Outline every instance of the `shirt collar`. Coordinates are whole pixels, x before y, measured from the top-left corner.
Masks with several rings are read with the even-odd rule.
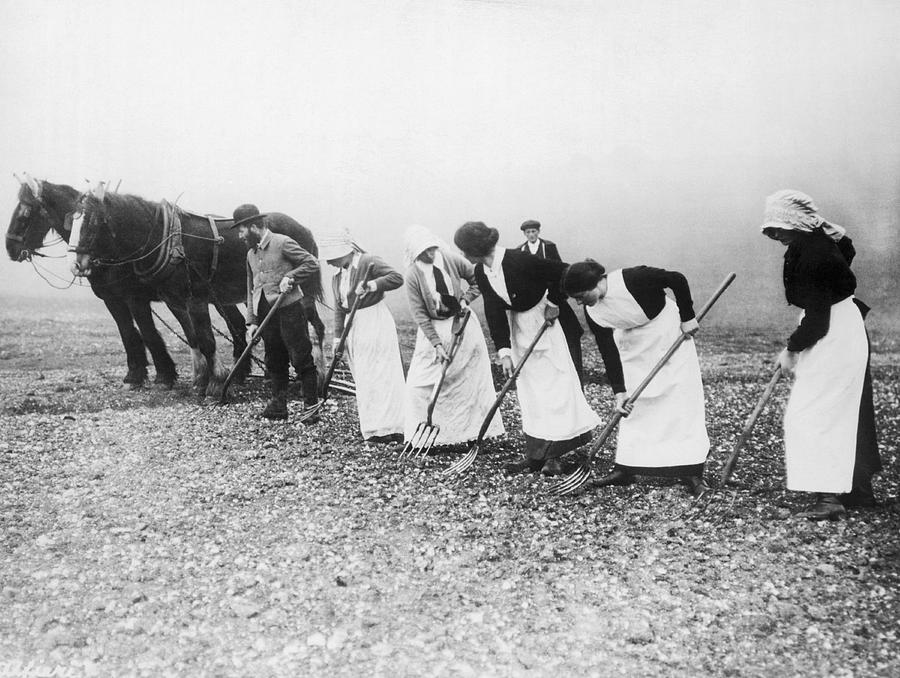
[[[495,251],[493,263],[488,269],[492,274],[497,275],[502,273],[502,263],[504,259],[505,252],[505,248],[497,247]]]
[[[361,252],[355,252],[348,267],[344,267],[347,269],[358,268],[361,256]]]
[[[258,244],[258,248],[263,249],[267,247],[271,240],[271,231],[267,229],[263,236],[261,238]]]

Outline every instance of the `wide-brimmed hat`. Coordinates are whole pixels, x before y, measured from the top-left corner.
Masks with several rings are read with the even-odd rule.
[[[520,228],[523,232],[527,230],[532,229],[540,230],[541,226],[540,222],[536,220],[526,220],[521,224]]]
[[[818,214],[818,210],[811,197],[802,192],[790,189],[785,189],[772,194],[766,198],[764,220],[760,230],[764,232],[770,229],[776,229],[811,233],[820,230],[837,242],[846,234],[846,229],[841,226],[827,221]]]
[[[234,210],[233,215],[234,227],[236,227],[253,222],[260,221],[269,215],[266,213],[260,213],[257,207],[252,204],[242,204]]]

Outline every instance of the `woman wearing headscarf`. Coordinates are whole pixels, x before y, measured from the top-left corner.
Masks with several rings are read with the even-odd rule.
[[[566,302],[560,290],[560,281],[567,264],[536,257],[518,250],[498,247],[499,232],[481,222],[468,222],[455,231],[454,242],[469,261],[475,265],[475,278],[484,299],[485,312],[490,332],[505,373],[510,375],[546,320],[552,322],[519,373],[517,389],[526,443],[524,460],[507,467],[510,472],[541,471],[548,476],[568,471],[559,461],[560,456],[589,442],[592,430],[601,422],[586,401],[563,333],[557,321],[560,305]]]
[[[345,351],[354,381],[361,433],[365,440],[378,443],[402,441],[404,380],[395,321],[383,300],[385,292],[399,288],[403,282],[403,276],[378,256],[364,252],[348,238],[341,238],[337,242],[320,246],[320,257],[339,270],[331,282],[335,301],[334,324],[334,338],[335,348],[344,329],[345,320],[356,297],[359,297],[356,313],[348,334]],[[373,268],[369,278],[364,284],[363,277],[370,264]]]
[[[454,322],[480,293],[472,264],[445,246],[425,228],[413,225],[406,233],[406,256],[409,264],[404,278],[410,310],[418,328],[415,349],[408,371],[406,383],[405,433],[407,442],[412,438],[419,423],[426,420],[427,408],[452,344]],[[449,366],[433,412],[433,422],[440,426],[434,445],[447,445],[467,442],[476,438],[482,423],[496,396],[494,388],[488,351],[478,318],[473,312],[470,316],[453,360]],[[505,432],[499,412],[491,422],[485,437],[499,436]]]
[[[563,279],[563,290],[584,306],[588,324],[596,339],[616,401],[616,409],[624,416],[619,426],[615,465],[611,473],[595,482],[596,486],[632,484],[635,475],[680,477],[696,497],[708,489],[703,480],[703,472],[710,445],[705,423],[704,395],[698,358],[693,340],[684,342],[650,383],[633,405],[626,405],[628,393],[639,385],[682,333],[692,335],[699,329],[687,280],[681,273],[645,266],[606,271],[602,265],[591,259],[570,265]],[[674,301],[664,293],[668,287],[675,295]]]
[[[784,258],[783,278],[787,303],[802,309],[801,320],[777,359],[785,375],[795,377],[784,416],[787,489],[817,493],[812,507],[801,515],[814,520],[836,519],[845,513],[845,506],[872,506],[875,502],[870,479],[881,469],[876,437],[867,334],[863,320],[869,307],[854,298],[856,279],[850,267],[855,251],[844,228],[821,218],[810,196],[797,191],[782,190],[767,197],[762,233],[787,246]]]

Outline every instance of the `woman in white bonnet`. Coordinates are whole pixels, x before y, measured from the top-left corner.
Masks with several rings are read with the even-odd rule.
[[[395,321],[383,298],[386,292],[399,288],[403,283],[403,276],[378,256],[365,252],[346,235],[330,240],[323,239],[318,256],[339,270],[332,280],[332,290],[335,302],[334,317],[334,337],[335,351],[346,320],[356,298],[357,310],[354,320],[347,333],[346,356],[355,381],[360,429],[364,440],[375,443],[394,443],[402,441],[403,415],[404,379]],[[371,266],[371,274],[367,281],[362,280]]]
[[[801,515],[813,520],[838,519],[848,507],[875,505],[871,479],[881,468],[876,439],[867,335],[863,321],[869,307],[855,299],[856,279],[850,268],[855,251],[846,230],[821,218],[811,198],[799,191],[783,190],[767,197],[762,233],[786,246],[783,277],[787,302],[804,310],[799,323],[777,359],[785,375],[795,377],[784,418],[787,489],[817,493],[812,506]]]
[[[474,266],[421,226],[411,226],[406,233],[406,262],[405,284],[410,310],[418,328],[415,349],[407,374],[405,406],[405,435],[407,442],[412,438],[419,423],[426,420],[428,403],[450,349],[454,321],[480,293],[475,281]],[[496,396],[493,382],[487,345],[477,316],[473,312],[468,321],[454,359],[449,367],[433,413],[433,423],[440,427],[434,445],[449,445],[468,442],[476,438],[482,423]],[[499,436],[505,432],[499,412],[490,423],[485,438]]]

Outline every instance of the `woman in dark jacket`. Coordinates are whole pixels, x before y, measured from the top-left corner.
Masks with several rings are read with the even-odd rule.
[[[558,457],[590,441],[592,431],[600,421],[586,401],[559,321],[560,306],[567,303],[560,290],[560,281],[567,264],[536,257],[518,250],[498,247],[499,232],[480,222],[468,222],[457,230],[453,240],[467,259],[475,265],[475,280],[482,293],[489,330],[506,374],[510,374],[546,320],[552,321],[518,376],[517,390],[526,442],[525,459],[508,467],[511,472],[540,471],[550,476],[568,471],[559,461]]]
[[[628,391],[637,387],[682,333],[693,335],[698,329],[688,282],[681,273],[645,266],[639,266],[607,272],[597,261],[588,260],[570,265],[563,279],[563,291],[584,305],[586,319],[597,341],[616,400],[616,409],[625,417],[620,424],[615,466],[612,472],[596,482],[596,486],[631,484],[635,475],[680,477],[696,497],[707,490],[702,477],[710,445],[705,423],[704,395],[698,358],[693,341],[685,342],[659,372],[633,407],[626,405]],[[666,288],[674,291],[674,301],[665,294]]]
[[[814,520],[836,519],[845,513],[845,506],[874,505],[871,479],[881,468],[876,439],[867,336],[863,320],[868,308],[853,297],[857,282],[850,266],[855,251],[843,228],[821,219],[809,195],[787,189],[768,196],[762,233],[786,246],[783,277],[787,302],[802,309],[801,321],[777,359],[785,376],[795,376],[784,419],[787,489],[817,493],[813,506],[801,515]]]

